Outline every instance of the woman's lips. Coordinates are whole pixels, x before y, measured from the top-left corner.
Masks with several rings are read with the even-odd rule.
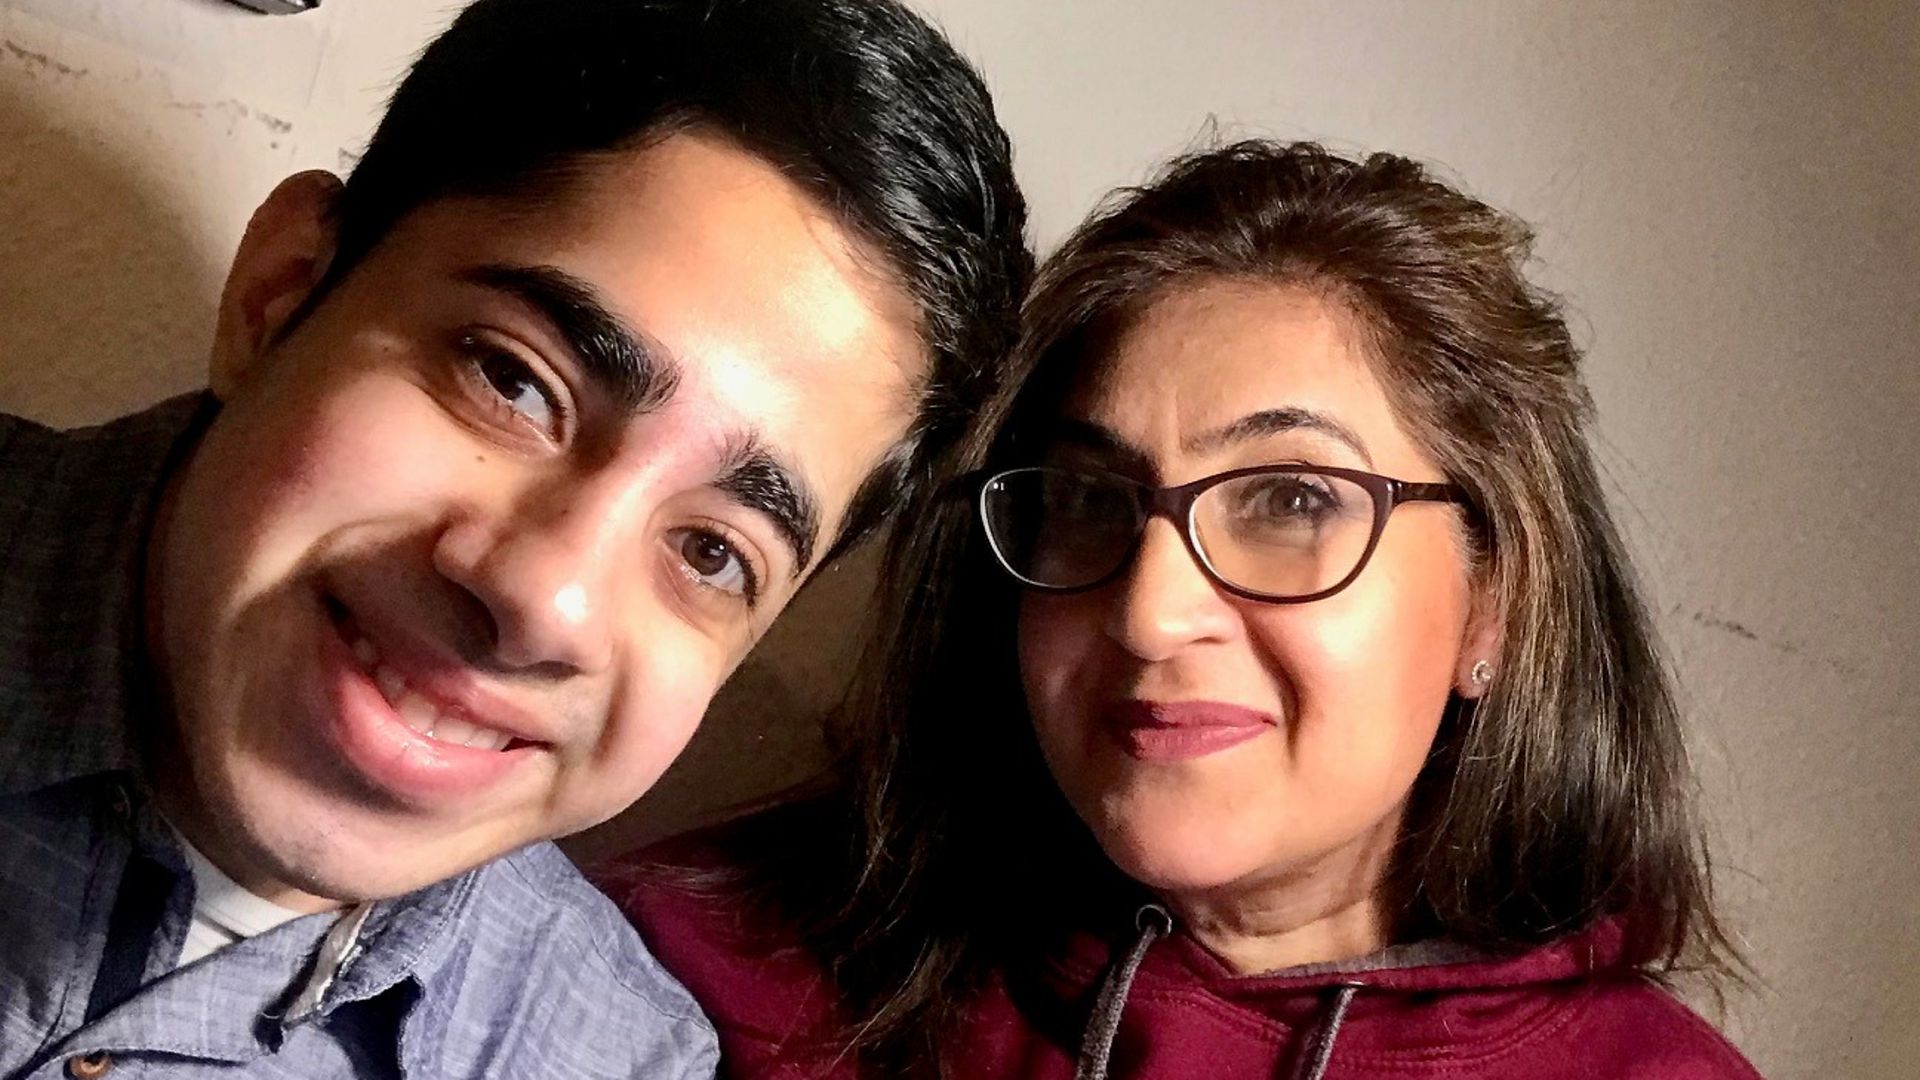
[[[1161,702],[1133,700],[1118,704],[1105,711],[1106,724],[1125,753],[1141,761],[1180,761],[1203,757],[1247,741],[1278,727],[1278,719],[1268,712],[1219,702]]]

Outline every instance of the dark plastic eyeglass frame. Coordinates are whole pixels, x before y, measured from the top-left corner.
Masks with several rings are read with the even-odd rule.
[[[1241,468],[1207,476],[1182,485],[1157,488],[1120,475],[1099,470],[1033,466],[977,472],[967,477],[975,492],[975,512],[997,564],[1027,588],[1058,594],[1080,593],[1102,587],[1123,573],[1136,560],[1146,527],[1154,517],[1164,517],[1176,525],[1191,556],[1209,580],[1235,596],[1263,603],[1298,604],[1324,599],[1348,587],[1368,565],[1393,510],[1406,503],[1428,502],[1470,506],[1464,489],[1452,483],[1411,482],[1356,469],[1292,464],[1278,464]],[[1264,593],[1229,582],[1211,563],[1199,541],[1193,509],[1199,497],[1217,485],[1252,475],[1325,475],[1347,480],[1365,489],[1373,499],[1374,512],[1370,535],[1353,570],[1331,587],[1309,594],[1297,596]],[[1017,572],[1001,549],[985,506],[991,484],[1011,474],[1039,472],[1104,478],[1141,492],[1144,510],[1129,550],[1113,569],[1090,583],[1062,586],[1032,580]]]

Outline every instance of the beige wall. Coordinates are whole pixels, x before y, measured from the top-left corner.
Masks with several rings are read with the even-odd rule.
[[[1043,243],[1057,239],[1100,193],[1189,142],[1209,114],[1227,131],[1328,137],[1350,147],[1388,147],[1445,163],[1484,195],[1541,223],[1541,277],[1572,296],[1602,414],[1600,446],[1685,683],[1735,924],[1746,934],[1765,986],[1731,1000],[1728,1027],[1770,1077],[1907,1078],[1920,1058],[1920,863],[1911,852],[1920,829],[1920,676],[1911,641],[1920,631],[1920,512],[1920,367],[1920,214],[1912,194],[1920,156],[1920,14],[1905,0],[1628,0],[1588,5],[1456,0],[940,0],[929,5],[991,76],[1014,134]],[[442,0],[329,0],[320,13],[288,19],[254,18],[209,0],[0,0],[0,407],[63,422],[99,419],[195,383],[221,269],[251,206],[286,171],[347,164],[391,79],[449,9]],[[805,726],[790,721],[829,692],[844,657],[831,625],[862,593],[860,566],[835,574],[735,684],[689,760],[620,827],[624,837],[667,830],[805,768],[814,751]]]

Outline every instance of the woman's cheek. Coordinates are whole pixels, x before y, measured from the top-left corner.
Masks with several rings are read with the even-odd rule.
[[[1072,598],[1029,595],[1020,604],[1017,635],[1020,671],[1030,713],[1044,740],[1058,742],[1067,728],[1079,724],[1071,709],[1074,702],[1088,700],[1091,687],[1084,684],[1095,677],[1084,657],[1087,651],[1085,622],[1066,601]]]

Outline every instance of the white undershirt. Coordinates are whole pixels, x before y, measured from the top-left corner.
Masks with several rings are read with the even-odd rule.
[[[303,914],[268,901],[248,891],[223,873],[176,830],[175,836],[188,861],[195,883],[195,900],[192,919],[177,966],[185,966],[229,945],[272,929]]]

